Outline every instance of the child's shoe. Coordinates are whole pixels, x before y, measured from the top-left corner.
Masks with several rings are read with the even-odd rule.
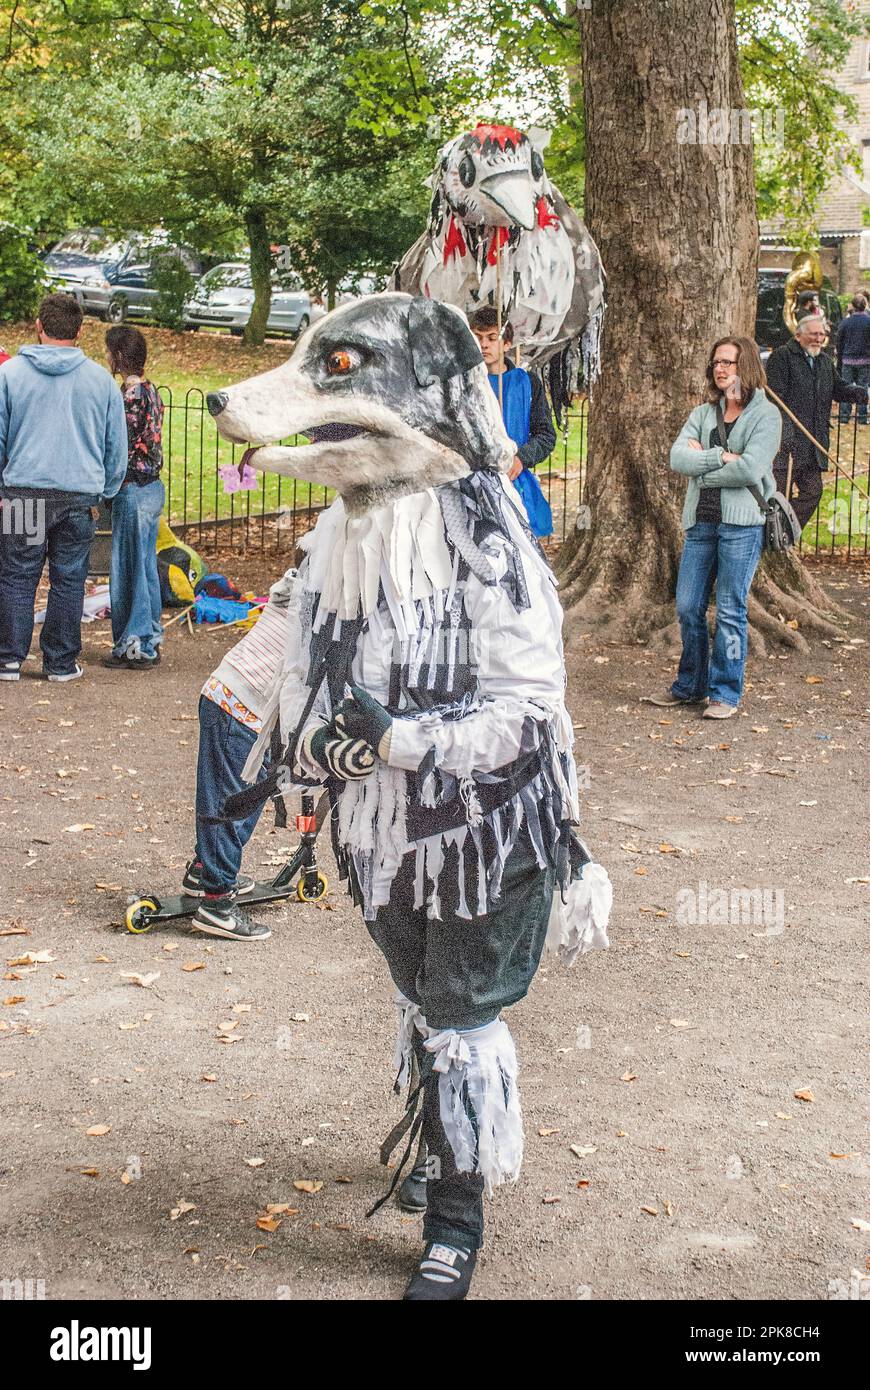
[[[409,1282],[402,1301],[460,1301],[467,1297],[478,1253],[436,1241],[428,1243],[417,1270]]]
[[[204,895],[195,915],[192,920],[192,925],[195,929],[214,936],[245,941],[268,939],[271,935],[271,930],[263,924],[252,921],[235,906],[237,895],[234,890],[226,894],[214,897]]]
[[[195,859],[188,862],[182,882],[182,888],[184,893],[189,896],[203,896],[204,892],[201,879],[202,867],[201,861]],[[255,885],[255,878],[244,874],[238,874],[234,890],[237,895],[243,895],[252,891]]]

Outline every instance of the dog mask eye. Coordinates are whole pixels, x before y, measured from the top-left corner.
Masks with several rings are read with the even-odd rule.
[[[329,376],[343,376],[349,374],[359,365],[360,361],[359,355],[348,349],[338,349],[331,352],[326,360],[326,371]]]

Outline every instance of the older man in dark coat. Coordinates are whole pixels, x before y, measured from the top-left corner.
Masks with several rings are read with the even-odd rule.
[[[809,315],[799,320],[795,336],[789,343],[773,352],[766,364],[767,381],[770,387],[822,447],[817,447],[802,433],[788,416],[784,414],[781,449],[774,463],[774,473],[779,491],[786,492],[789,456],[792,461],[792,485],[799,493],[790,499],[803,528],[817,507],[822,494],[822,472],[830,465],[825,451],[829,448],[831,404],[833,400],[867,405],[868,387],[846,383],[836,370],[830,356],[822,350],[829,329],[822,315]]]

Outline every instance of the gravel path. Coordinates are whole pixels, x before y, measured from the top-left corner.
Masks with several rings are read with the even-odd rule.
[[[549,963],[510,1020],[520,1049],[528,1151],[521,1184],[488,1204],[488,1237],[473,1291],[478,1299],[845,1298],[868,1271],[868,1190],[866,1057],[867,793],[868,641],[819,646],[813,656],[753,662],[744,711],[725,726],[637,703],[669,677],[659,656],[590,639],[570,659],[570,702],[577,725],[578,761],[588,766],[584,832],[616,885],[611,949],[566,970]],[[59,688],[28,678],[0,690],[4,891],[0,908],[0,1278],[44,1279],[47,1298],[397,1298],[418,1250],[418,1223],[391,1206],[367,1222],[363,1213],[385,1187],[376,1149],[400,1111],[389,1090],[393,1024],[385,967],[336,882],[326,904],[262,908],[274,936],[250,948],[195,936],[182,923],[137,938],[118,929],[128,895],[173,890],[190,849],[198,687],[232,637],[172,628],[167,658],[148,680],[100,669],[107,625],[86,628],[87,679]],[[870,639],[870,576],[831,570],[826,579],[854,617],[849,639]],[[246,863],[266,877],[293,839],[264,819]],[[717,925],[715,889],[767,889],[759,907]]]

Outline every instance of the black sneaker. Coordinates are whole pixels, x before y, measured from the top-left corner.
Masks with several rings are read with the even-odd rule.
[[[148,669],[155,669],[160,663],[159,653],[151,658],[131,658],[126,655],[116,655],[114,653],[102,659],[101,666],[111,669],[122,669],[134,671],[142,671]]]
[[[201,861],[193,860],[188,862],[182,882],[182,889],[187,896],[204,896],[201,878],[202,865]],[[251,892],[255,886],[255,878],[244,874],[239,874],[234,889],[236,895],[243,895]]]
[[[76,680],[84,676],[84,669],[81,664],[77,663],[72,671],[62,672],[56,672],[44,671],[43,673],[49,682],[60,683],[64,683]]]
[[[402,1301],[460,1301],[467,1297],[477,1258],[477,1251],[470,1252],[461,1248],[436,1241],[427,1245],[417,1270],[409,1282]]]
[[[417,1214],[427,1211],[427,1162],[416,1164],[412,1171],[407,1175],[399,1186],[396,1193],[396,1202],[405,1211]]]
[[[263,940],[271,937],[271,930],[263,924],[252,921],[235,906],[236,896],[235,891],[218,897],[203,897],[191,924],[194,928],[214,936],[245,941],[258,939]]]

